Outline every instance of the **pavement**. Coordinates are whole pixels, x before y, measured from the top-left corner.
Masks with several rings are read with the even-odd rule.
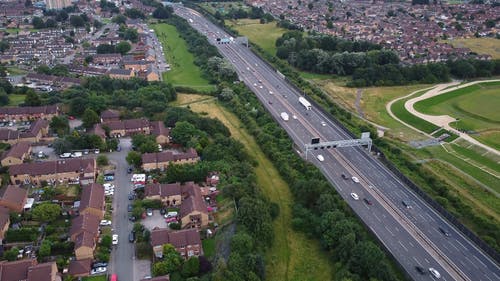
[[[143,224],[146,229],[151,230],[156,227],[163,228],[167,227],[165,220],[158,210],[153,210],[153,216],[149,217],[144,218],[146,219],[141,220],[142,225]]]

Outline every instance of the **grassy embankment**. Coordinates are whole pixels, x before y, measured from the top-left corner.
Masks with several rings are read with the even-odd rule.
[[[203,113],[210,117],[219,119],[229,128],[233,137],[243,143],[246,148],[259,163],[255,170],[257,177],[257,181],[263,192],[270,200],[279,204],[280,208],[280,214],[274,222],[275,238],[273,245],[267,252],[266,261],[266,280],[330,280],[332,267],[327,258],[321,250],[318,242],[307,238],[301,233],[293,231],[291,225],[292,216],[291,207],[293,199],[288,186],[280,176],[276,169],[263,153],[251,135],[244,129],[237,117],[223,108],[215,99],[199,95],[200,101],[195,100],[196,96],[180,94],[178,104],[190,107],[193,111]]]
[[[169,82],[176,86],[184,86],[202,90],[210,90],[214,88],[214,86],[209,84],[209,81],[203,77],[200,68],[194,64],[194,56],[188,51],[186,42],[182,39],[174,26],[162,23],[151,25],[151,28],[154,29],[158,38],[162,44],[167,63],[171,65],[171,70],[163,73],[163,80]]]
[[[481,54],[490,54],[493,59],[500,59],[500,49],[498,39],[492,38],[458,38],[454,39],[451,39],[443,41],[449,43],[457,48],[470,48],[474,52]]]

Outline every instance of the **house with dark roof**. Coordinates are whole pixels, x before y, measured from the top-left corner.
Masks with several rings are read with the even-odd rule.
[[[165,206],[179,206],[182,201],[182,192],[180,182],[175,182],[177,183],[165,184],[155,183],[151,184],[147,184],[144,189],[144,198],[152,200],[161,200]]]
[[[37,106],[15,107],[0,107],[0,119],[11,121],[15,120],[16,121],[23,121],[40,119],[44,119],[51,120],[55,116],[59,115],[59,109],[57,105],[47,105],[43,106]]]
[[[206,204],[201,193],[200,187],[192,182],[186,182],[183,188],[183,196],[182,203],[180,209],[179,216],[181,220],[182,228],[202,228],[208,226],[209,221],[207,205]]]
[[[115,137],[119,137],[128,136],[136,134],[150,134],[150,124],[148,120],[141,118],[136,119],[132,119],[113,121],[102,123],[102,126],[107,126],[110,130],[110,136]]]
[[[0,205],[9,209],[14,212],[22,213],[27,200],[27,190],[23,188],[13,185],[9,185],[0,190]]]
[[[87,259],[75,260],[71,260],[69,264],[68,270],[68,274],[75,277],[80,277],[87,276],[89,275],[91,270],[92,261],[91,257]]]
[[[129,80],[131,78],[135,76],[135,74],[133,70],[129,69],[123,69],[111,68],[107,73],[107,74],[110,78],[117,79]]]
[[[114,121],[119,121],[120,115],[119,111],[110,109],[108,109],[103,111],[102,110],[100,117],[102,123]]]
[[[168,144],[170,141],[170,128],[165,127],[164,122],[160,121],[154,121],[150,122],[151,132],[151,133],[155,138],[156,143],[163,145]]]
[[[10,165],[20,164],[24,162],[24,160],[29,158],[31,151],[31,144],[28,142],[19,142],[15,144],[14,144],[9,151],[5,152],[0,162],[3,167],[12,166]]]
[[[154,169],[166,170],[170,164],[190,164],[198,162],[200,159],[195,149],[189,148],[186,152],[182,153],[175,154],[171,151],[167,151],[152,153],[144,153],[141,158],[142,158],[142,167],[145,171],[156,170]]]
[[[38,142],[44,137],[48,135],[49,127],[49,121],[43,119],[39,119],[34,122],[31,125],[28,131],[25,132],[20,134],[20,138],[24,141],[35,143]]]
[[[105,212],[105,201],[104,188],[101,184],[95,183],[85,186],[83,186],[79,209],[80,215],[87,214],[91,214],[99,218],[99,219],[103,219]]]
[[[50,262],[38,264],[36,259],[25,259],[23,260],[14,261],[10,262],[2,261],[0,263],[0,280],[3,281],[60,281],[62,280],[61,276],[58,272],[56,262]]]
[[[177,231],[173,231],[167,228],[154,228],[151,232],[151,237],[150,242],[154,253],[157,258],[162,258],[163,254],[163,245],[168,244],[173,245],[176,250],[183,258],[187,259],[193,256],[198,256],[203,255],[202,243],[201,242],[200,235],[197,229],[186,229]]]
[[[91,214],[85,213],[87,214],[80,215],[72,220],[70,232],[70,238],[74,243],[74,248],[75,256],[77,260],[81,260],[95,257],[94,256],[94,252],[99,234],[99,226],[100,218]]]
[[[41,185],[42,180],[52,184],[66,182],[70,182],[84,184],[89,184],[95,182],[96,172],[96,162],[94,158],[83,159],[77,158],[71,159],[29,163],[24,163],[10,166],[9,169],[10,180],[12,184],[26,184],[30,183],[36,185]]]
[[[10,130],[12,129],[1,128],[0,131],[0,142],[6,143],[13,144],[17,143],[19,140],[20,132],[18,131]]]

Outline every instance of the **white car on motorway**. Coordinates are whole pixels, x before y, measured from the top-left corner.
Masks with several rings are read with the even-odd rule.
[[[321,124],[322,126],[326,126],[326,122],[322,121]]]
[[[101,220],[100,222],[100,226],[109,226],[113,223],[109,220]]]
[[[435,269],[431,267],[430,269],[429,267],[429,271],[431,274],[432,275],[437,279],[439,279],[441,276],[439,272]]]
[[[359,196],[355,193],[352,193],[350,194],[353,199],[355,200],[359,200]]]
[[[325,161],[324,160],[324,158],[320,153],[317,157],[317,159],[321,162]]]
[[[299,118],[295,115],[293,115],[292,117],[293,119],[297,119]]]
[[[358,178],[354,176],[353,175],[352,180],[353,182],[358,183],[360,182]]]
[[[113,234],[112,237],[112,245],[117,245],[118,243],[118,234]]]

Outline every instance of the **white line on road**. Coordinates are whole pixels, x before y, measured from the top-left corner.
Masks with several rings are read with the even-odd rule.
[[[466,251],[467,249],[460,241],[456,240],[456,242],[460,244]]]
[[[396,236],[386,227],[388,226],[384,226],[387,231],[392,235],[390,236]]]
[[[403,248],[407,253],[408,251],[408,249],[403,245],[401,241],[398,241],[398,243],[402,246],[400,247],[404,247]]]
[[[425,261],[429,264],[430,264],[429,260],[426,259],[428,258],[424,258]]]
[[[450,245],[451,246],[457,251],[459,251],[459,249],[452,243],[450,242],[452,241],[448,241],[448,242]]]
[[[474,262],[471,261],[469,257],[465,256],[465,257],[469,263],[471,263],[476,269],[480,269],[479,268]]]
[[[376,219],[380,222],[382,221],[380,219],[375,213],[373,214]]]
[[[419,265],[420,265],[419,261],[414,257],[413,256],[414,261]]]
[[[414,247],[414,245],[410,240],[409,243],[411,246],[412,247]]]
[[[487,267],[477,256],[473,255],[473,256],[482,266]]]

